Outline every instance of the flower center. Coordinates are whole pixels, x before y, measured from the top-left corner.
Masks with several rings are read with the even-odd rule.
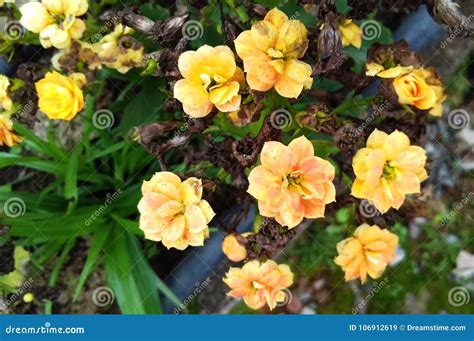
[[[269,48],[267,51],[267,55],[273,59],[271,60],[279,59],[283,59],[284,57],[284,53],[278,50],[272,49],[274,48]]]
[[[384,166],[383,171],[383,178],[387,180],[393,180],[396,176],[396,169],[395,167],[391,165],[389,161],[387,161]]]

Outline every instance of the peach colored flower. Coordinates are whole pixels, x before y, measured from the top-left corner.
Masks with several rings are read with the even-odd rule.
[[[226,255],[228,259],[234,262],[239,262],[243,260],[247,257],[247,251],[245,246],[239,241],[239,237],[234,234],[228,234],[224,239],[222,243],[222,252]]]
[[[385,229],[381,229],[376,225],[361,224],[355,231],[353,236],[342,241],[337,244],[337,250],[339,255],[335,258],[335,263],[340,266],[345,273],[345,280],[347,281],[359,278],[364,284],[368,275],[375,280],[380,277],[384,271],[387,265],[393,261],[398,243],[398,237],[393,233]]]
[[[244,68],[248,85],[252,89],[260,91],[267,91],[274,87],[281,96],[289,98],[297,98],[303,90],[312,87],[312,67],[298,59],[302,58],[308,46],[307,31],[305,26],[298,20],[291,20],[280,10],[274,8],[268,12],[263,21],[256,22],[250,30],[243,31],[234,42],[237,53],[244,63]]]
[[[267,217],[274,217],[279,224],[292,228],[299,224],[304,218],[316,218],[324,216],[325,205],[335,200],[335,189],[332,181],[335,174],[335,169],[329,162],[314,155],[313,145],[306,137],[302,136],[292,141],[288,146],[276,141],[265,142],[260,156],[261,164],[253,169],[249,175],[249,185],[248,192],[258,200],[260,215]]]
[[[239,109],[241,100],[241,96],[239,92],[243,79],[242,71],[236,66],[234,54],[230,48],[226,46],[221,46],[213,47],[205,45],[194,51],[186,51],[179,56],[178,65],[181,74],[184,78],[175,83],[174,90],[174,98],[178,99],[183,105],[183,109],[185,113],[194,118],[206,117],[212,110],[214,106],[219,110],[223,112],[231,112]]]
[[[353,22],[349,19],[344,19],[346,20],[342,20],[339,26],[339,31],[341,35],[342,45],[347,46],[351,45],[360,50],[362,43],[362,34],[361,30],[358,25]]]
[[[144,181],[142,187],[142,198],[138,205],[140,216],[140,228],[145,232],[145,238],[155,241],[161,241],[168,249],[173,247],[182,251],[189,246],[202,246],[209,233],[208,225],[215,214],[207,201],[202,199],[202,187],[201,180],[193,177],[187,179],[183,181],[176,175],[170,172],[158,172],[148,181]]]
[[[22,141],[22,138],[17,135],[13,132],[13,123],[6,112],[2,114],[0,114],[0,146],[4,146],[5,145],[9,147],[11,147],[17,144]]]
[[[271,260],[261,263],[257,260],[252,260],[244,265],[242,268],[237,268],[231,267],[223,280],[232,290],[226,295],[236,298],[243,298],[244,302],[251,308],[256,310],[268,305],[271,310],[286,299],[286,294],[284,290],[293,284],[293,274],[287,264],[278,264]]]
[[[420,184],[428,177],[425,168],[426,157],[425,150],[418,146],[412,146],[407,135],[397,130],[388,135],[384,132],[375,129],[369,137],[365,148],[359,149],[353,159],[353,167],[356,178],[352,187],[352,196],[366,199],[376,207],[380,212],[384,213],[392,207],[398,210],[403,203],[406,195],[420,192]]]

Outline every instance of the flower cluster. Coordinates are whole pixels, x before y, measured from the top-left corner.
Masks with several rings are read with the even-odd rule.
[[[361,282],[365,283],[367,275],[374,279],[379,278],[384,271],[387,265],[391,263],[395,256],[395,251],[398,244],[398,237],[387,230],[380,229],[377,225],[362,224],[356,229],[353,236],[342,241],[337,244],[338,255],[335,259],[336,264],[340,266],[345,273],[345,277],[346,281],[360,278]]]
[[[257,260],[252,260],[244,265],[242,268],[230,268],[223,281],[232,289],[227,295],[236,298],[243,298],[244,302],[252,309],[259,309],[266,305],[271,309],[274,309],[278,303],[285,301],[286,297],[285,289],[292,285],[293,281],[293,274],[287,264],[278,264],[271,260],[268,260],[262,263]]]
[[[352,195],[358,198],[368,199],[380,212],[384,213],[392,207],[398,209],[403,203],[407,194],[420,193],[420,183],[428,177],[425,168],[426,154],[423,148],[411,145],[407,135],[397,130],[389,134],[375,129],[368,139],[365,147],[359,150],[353,160],[353,167],[356,178],[352,187]]]
[[[143,196],[138,205],[140,216],[140,228],[145,232],[145,238],[155,241],[160,241],[168,248],[183,250],[190,246],[202,246],[209,233],[208,225],[215,214],[207,201],[202,199],[202,187],[201,180],[191,177],[183,181],[176,175],[170,172],[158,172],[148,181],[143,181],[142,190]]]

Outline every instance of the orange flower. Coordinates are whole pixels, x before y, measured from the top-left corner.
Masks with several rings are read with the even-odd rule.
[[[339,255],[335,258],[335,263],[340,266],[345,273],[345,280],[349,281],[360,277],[362,283],[365,283],[367,275],[374,279],[379,278],[384,271],[387,265],[392,262],[395,256],[395,251],[398,244],[398,237],[393,233],[387,230],[380,229],[377,225],[362,224],[356,230],[353,237],[348,238],[342,241],[337,244],[337,250]]]
[[[397,130],[388,135],[384,132],[375,129],[368,138],[366,148],[359,149],[353,159],[353,167],[356,178],[352,187],[352,195],[358,198],[368,199],[380,212],[384,213],[392,207],[398,209],[403,203],[407,194],[420,193],[420,183],[428,177],[425,168],[426,154],[423,148],[411,145],[408,136]]]
[[[201,180],[193,177],[183,181],[176,175],[170,172],[158,172],[148,181],[143,181],[142,190],[143,196],[138,205],[140,213],[140,228],[145,232],[145,238],[155,241],[161,241],[168,249],[173,247],[182,251],[189,246],[202,246],[205,238],[209,236],[208,224],[215,215],[207,201],[201,199],[202,193],[202,187]]]
[[[307,31],[305,26],[299,20],[291,20],[280,10],[275,8],[268,12],[263,21],[256,22],[250,30],[243,31],[234,42],[237,53],[244,63],[244,70],[247,74],[246,80],[250,88],[259,91],[267,91],[274,87],[281,96],[289,98],[297,98],[303,90],[312,87],[312,67],[297,59],[302,58],[308,46]]]
[[[228,259],[234,262],[239,262],[243,260],[247,257],[247,251],[245,246],[240,243],[237,236],[233,234],[228,234],[224,239],[222,245],[222,252],[226,255]]]
[[[21,142],[22,138],[16,135],[13,131],[13,124],[10,118],[8,117],[4,114],[0,114],[0,146],[4,146],[5,145],[9,147],[11,147]]]
[[[249,173],[249,185],[248,192],[258,200],[260,215],[268,217],[274,217],[279,224],[292,228],[299,224],[304,218],[315,218],[324,217],[325,205],[335,200],[335,189],[332,181],[335,174],[334,167],[327,161],[315,156],[312,144],[306,137],[302,136],[292,141],[288,146],[276,141],[265,142],[260,157],[262,163]]]
[[[405,75],[395,78],[392,84],[398,96],[398,100],[400,104],[405,104],[412,105],[421,110],[429,110],[429,113],[434,116],[441,116],[442,112],[442,103],[446,97],[443,89],[441,80],[431,68],[427,69],[421,68],[413,71]]]
[[[242,298],[247,305],[254,310],[259,309],[267,304],[271,310],[275,308],[277,304],[282,302],[286,299],[286,294],[284,290],[293,284],[293,274],[287,264],[278,264],[271,260],[261,263],[257,260],[252,260],[244,265],[242,268],[235,268],[231,267],[223,280],[232,290],[226,295],[236,298]]]

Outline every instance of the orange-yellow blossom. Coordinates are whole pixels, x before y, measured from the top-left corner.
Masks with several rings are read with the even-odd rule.
[[[237,53],[244,63],[244,68],[248,85],[252,89],[260,91],[267,91],[274,87],[281,96],[289,98],[297,98],[303,90],[312,87],[312,67],[298,59],[302,58],[308,46],[307,29],[299,20],[291,20],[280,10],[274,8],[268,12],[264,19],[255,23],[250,30],[243,31],[234,42]]]
[[[243,72],[236,66],[234,54],[230,48],[226,46],[221,46],[213,47],[205,45],[194,51],[187,51],[181,54],[178,61],[178,66],[181,74],[184,78],[175,83],[174,90],[174,98],[178,99],[183,105],[183,109],[185,113],[194,118],[206,117],[212,110],[214,106],[219,110],[223,112],[230,112],[238,110],[240,106],[241,98],[239,91],[244,79]]]
[[[339,31],[341,35],[342,45],[347,46],[351,45],[360,50],[362,43],[362,34],[361,30],[358,25],[353,22],[349,19],[345,19],[340,23],[339,27]]]
[[[393,233],[385,229],[381,229],[376,225],[361,224],[355,231],[353,236],[342,241],[337,244],[337,250],[339,255],[335,258],[335,263],[340,266],[345,273],[345,280],[347,281],[359,278],[363,284],[366,281],[367,275],[375,280],[380,277],[384,271],[387,265],[393,261],[398,243],[398,237]]]
[[[84,106],[83,92],[71,77],[64,76],[55,71],[51,72],[48,72],[43,79],[39,80],[35,85],[39,101],[39,109],[48,116],[49,119],[60,119],[69,121],[75,117],[77,113],[81,111]]]
[[[335,174],[335,169],[329,162],[314,155],[313,145],[306,137],[302,136],[292,141],[287,147],[279,142],[271,141],[264,144],[260,157],[261,164],[253,169],[249,175],[249,185],[248,192],[258,200],[260,215],[267,217],[274,217],[279,224],[292,228],[299,224],[304,218],[316,218],[324,216],[325,205],[335,200],[335,189],[332,181]]]
[[[376,76],[383,78],[394,78],[408,73],[413,70],[413,66],[405,66],[397,65],[390,67],[386,67],[383,65],[374,62],[366,64],[366,75],[371,77]]]
[[[352,187],[352,196],[366,199],[376,207],[380,212],[384,213],[392,207],[398,210],[403,203],[406,195],[420,192],[420,184],[428,177],[425,169],[426,155],[424,148],[411,145],[408,136],[402,132],[396,130],[390,134],[375,129],[367,140],[366,148],[359,149],[353,159],[353,167],[356,178]]]
[[[442,106],[441,104],[445,98],[444,91],[440,80],[432,69],[419,68],[405,75],[395,78],[392,84],[398,96],[398,100],[400,104],[412,105],[421,110],[431,110],[428,112],[434,116],[441,116],[442,112]]]
[[[234,234],[228,234],[224,239],[222,243],[222,250],[228,259],[234,262],[239,262],[243,260],[247,257],[247,251],[245,245],[238,241],[238,237]]]
[[[21,142],[22,138],[16,135],[13,131],[13,123],[6,112],[5,114],[0,114],[0,146],[6,146],[11,147]]]
[[[138,205],[140,216],[140,228],[145,232],[145,238],[155,241],[160,241],[168,248],[183,250],[189,246],[203,246],[205,238],[209,237],[208,225],[215,214],[207,201],[202,199],[202,184],[200,179],[192,177],[182,181],[176,174],[169,172],[158,172],[148,181],[144,181],[142,187],[142,198]]]
[[[243,298],[244,302],[251,308],[255,310],[259,309],[267,305],[270,309],[274,309],[277,305],[286,299],[286,294],[284,290],[293,284],[293,274],[289,266],[285,264],[278,264],[270,259],[263,263],[256,260],[252,260],[244,265],[242,268],[237,268],[231,267],[223,280],[232,290],[226,295],[236,298]]]

